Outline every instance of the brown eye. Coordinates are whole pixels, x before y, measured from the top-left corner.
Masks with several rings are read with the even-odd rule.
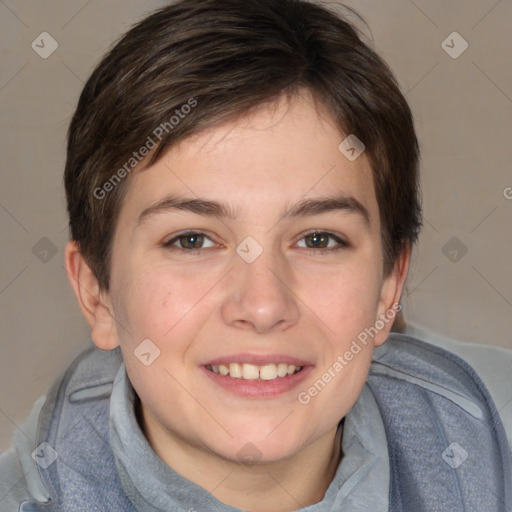
[[[206,247],[202,247],[206,240],[209,240],[211,245],[206,248],[214,246],[209,237],[202,233],[194,232],[186,232],[188,233],[183,233],[164,243],[163,246],[171,250],[180,250],[184,252],[191,252],[200,251]]]
[[[307,247],[312,248],[327,248],[329,241],[330,236],[324,233],[314,233],[306,236],[305,239],[307,241],[311,241],[311,243],[306,242]]]
[[[178,239],[182,247],[182,248],[189,249],[187,248],[196,249],[201,248],[204,239],[203,235],[197,234],[188,234],[179,237]]]
[[[329,232],[316,231],[312,231],[303,236],[301,240],[305,240],[305,249],[318,253],[336,251],[336,250],[349,247],[349,244],[334,234]],[[334,240],[334,244],[330,242]]]

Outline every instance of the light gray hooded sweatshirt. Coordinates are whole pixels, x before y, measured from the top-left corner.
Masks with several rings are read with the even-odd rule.
[[[41,410],[46,401],[55,398],[45,395],[38,399],[28,419],[13,435],[13,447],[0,456],[0,511],[36,512],[46,510],[101,511],[135,510],[143,512],[175,511],[184,512],[240,512],[236,508],[223,504],[208,492],[182,476],[164,463],[152,449],[139,427],[134,410],[135,393],[127,377],[120,353],[118,350],[108,353],[97,351],[99,356],[110,359],[109,364],[117,370],[110,381],[98,382],[91,388],[72,389],[68,399],[77,403],[110,396],[107,413],[96,412],[91,408],[90,420],[70,429],[66,436],[75,456],[66,460],[61,476],[59,493],[64,497],[59,508],[46,508],[45,504],[52,495],[41,477],[42,467],[63,464],[50,445],[37,447],[37,434],[51,418],[41,418]],[[356,403],[344,419],[342,441],[343,456],[333,479],[321,501],[303,508],[297,507],[301,512],[331,512],[345,510],[352,512],[385,512],[399,509],[390,505],[390,458],[383,419],[371,387],[367,383]],[[457,355],[469,363],[482,380],[490,394],[503,424],[509,449],[512,445],[512,351],[489,346],[465,344],[441,338],[409,325],[405,331],[407,335],[425,339]],[[90,436],[102,429],[101,425],[108,430],[108,449],[113,455],[97,472],[98,482],[107,487],[113,483],[111,495],[107,492],[96,500],[87,498],[87,482],[80,486],[80,473],[86,474],[91,468],[81,467],[92,455],[80,452],[80,439],[82,435]],[[97,443],[98,458],[107,447],[99,434]],[[375,358],[385,358],[386,348],[386,343],[375,351]],[[453,449],[449,456],[461,457]],[[64,418],[69,424],[74,418]]]

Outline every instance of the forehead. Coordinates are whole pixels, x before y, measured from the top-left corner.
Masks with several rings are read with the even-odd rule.
[[[367,209],[373,225],[379,221],[371,168],[364,153],[352,162],[339,149],[340,144],[346,137],[323,107],[305,92],[290,99],[283,97],[279,101],[261,106],[249,113],[215,127],[204,130],[185,139],[170,149],[153,165],[132,175],[122,209],[133,218],[168,195],[200,198],[229,204],[237,215],[250,214],[262,220],[283,211],[283,206],[291,207],[299,201],[311,197],[329,197],[340,196],[353,197]]]

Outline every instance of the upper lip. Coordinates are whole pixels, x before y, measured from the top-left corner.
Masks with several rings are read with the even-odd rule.
[[[236,363],[240,364],[245,363],[251,364],[257,366],[263,366],[269,364],[285,363],[290,365],[301,366],[307,366],[313,364],[309,361],[283,354],[268,354],[266,355],[250,353],[236,353],[238,354],[227,355],[210,360],[204,363],[204,365],[217,365],[229,363]]]

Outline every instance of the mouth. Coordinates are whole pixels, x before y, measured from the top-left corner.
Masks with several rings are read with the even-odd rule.
[[[229,393],[246,398],[270,398],[291,391],[302,382],[313,369],[314,365],[298,360],[291,361],[288,357],[286,361],[264,362],[264,364],[256,364],[260,361],[255,360],[248,362],[237,361],[237,362],[222,361],[218,360],[201,366],[201,368],[209,379]]]
[[[237,379],[251,380],[268,381],[285,378],[290,375],[298,374],[304,367],[286,363],[273,363],[262,365],[261,366],[248,363],[227,363],[215,365],[209,364],[205,366],[209,371],[222,376]]]

